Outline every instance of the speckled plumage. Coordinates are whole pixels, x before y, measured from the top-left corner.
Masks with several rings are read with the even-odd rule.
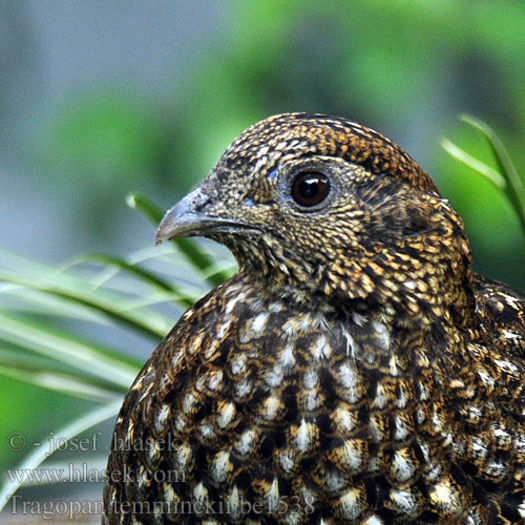
[[[178,235],[205,235],[227,245],[239,262],[239,273],[188,310],[147,362],[128,393],[117,422],[108,469],[104,524],[196,523],[307,524],[525,524],[525,298],[521,293],[473,273],[462,221],[418,164],[396,145],[378,133],[338,117],[290,113],[269,118],[249,128],[228,148],[208,178],[166,216],[159,230],[160,239]],[[294,181],[303,173],[323,174],[330,186],[327,198],[308,208],[294,200]]]

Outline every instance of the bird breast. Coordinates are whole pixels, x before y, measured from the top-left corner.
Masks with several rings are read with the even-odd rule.
[[[301,312],[281,301],[265,298],[263,291],[233,280],[183,315],[182,324],[160,349],[165,364],[163,368],[171,377],[158,392],[159,402],[152,427],[173,432],[176,445],[172,460],[196,495],[206,489],[209,497],[217,489],[241,499],[268,501],[272,494],[294,494],[303,513],[320,503],[333,505],[339,519],[350,520],[358,519],[370,494],[370,479],[390,486],[389,505],[397,512],[417,516],[423,506],[421,488],[412,483],[422,476],[427,478],[437,506],[449,505],[447,512],[459,515],[464,509],[463,492],[447,471],[440,469],[439,460],[452,447],[447,419],[429,360],[424,355],[421,340],[399,340],[389,324],[388,313],[355,311],[343,315],[331,309]],[[166,405],[172,402],[172,421],[166,417]],[[363,481],[362,475],[371,476],[368,482]],[[371,492],[378,493],[378,484]]]

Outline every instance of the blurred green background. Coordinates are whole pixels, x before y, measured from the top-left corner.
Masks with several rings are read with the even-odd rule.
[[[456,118],[463,111],[486,120],[504,141],[518,169],[525,164],[525,3],[519,1],[411,0],[327,1],[323,2],[242,0],[176,2],[26,0],[0,3],[0,247],[47,263],[58,263],[85,252],[105,252],[123,255],[152,244],[154,229],[124,203],[127,193],[139,190],[166,209],[206,175],[228,143],[248,125],[273,113],[293,111],[323,112],[345,116],[383,132],[407,150],[434,177],[440,189],[465,219],[477,270],[525,291],[525,248],[516,217],[503,197],[481,178],[446,154],[438,143],[444,135],[490,165],[494,163],[484,139]],[[4,437],[12,428],[38,439],[62,422],[86,409],[87,403],[0,377],[1,465],[19,464],[23,455],[7,450]],[[154,347],[151,341],[121,334],[130,353],[144,360]]]

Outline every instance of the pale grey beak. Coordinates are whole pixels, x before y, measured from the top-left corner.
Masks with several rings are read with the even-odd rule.
[[[212,224],[214,220],[209,218],[203,213],[195,212],[195,200],[192,192],[169,210],[163,218],[157,230],[156,234],[155,243],[158,244],[166,240],[177,237],[186,237],[200,234],[206,230],[206,227]]]
[[[207,236],[212,233],[220,232],[225,233],[234,233],[240,230],[250,230],[260,232],[261,230],[255,227],[227,217],[214,217],[207,214],[205,209],[208,199],[198,187],[179,202],[166,213],[157,230],[156,235],[155,244],[159,244],[166,240],[179,237],[202,236]]]

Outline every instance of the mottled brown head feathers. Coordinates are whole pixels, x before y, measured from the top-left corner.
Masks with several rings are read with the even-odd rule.
[[[414,315],[420,312],[442,315],[443,309],[462,308],[472,303],[464,286],[469,280],[470,255],[461,220],[440,195],[431,179],[417,163],[398,146],[379,133],[341,118],[298,113],[274,116],[255,124],[242,133],[225,152],[210,175],[171,214],[180,225],[182,206],[186,228],[183,235],[205,235],[227,245],[237,258],[242,272],[246,271],[263,280],[278,293],[291,295],[299,302],[316,297],[321,301],[365,300],[392,303],[393,307]],[[319,176],[328,189],[320,202],[297,199],[296,191],[312,192],[318,190]],[[170,232],[166,220],[160,231]],[[301,202],[315,203],[305,207]]]
[[[265,158],[267,169],[272,170],[282,159],[278,152],[285,152],[287,157],[310,157],[316,155],[340,158],[350,163],[359,165],[374,175],[388,174],[394,178],[407,181],[412,185],[423,190],[439,193],[431,178],[424,171],[406,152],[385,136],[371,129],[343,118],[319,114],[297,113],[290,113],[272,116],[249,127],[232,143],[225,153],[222,159],[228,167],[234,168],[244,161],[253,164]]]

